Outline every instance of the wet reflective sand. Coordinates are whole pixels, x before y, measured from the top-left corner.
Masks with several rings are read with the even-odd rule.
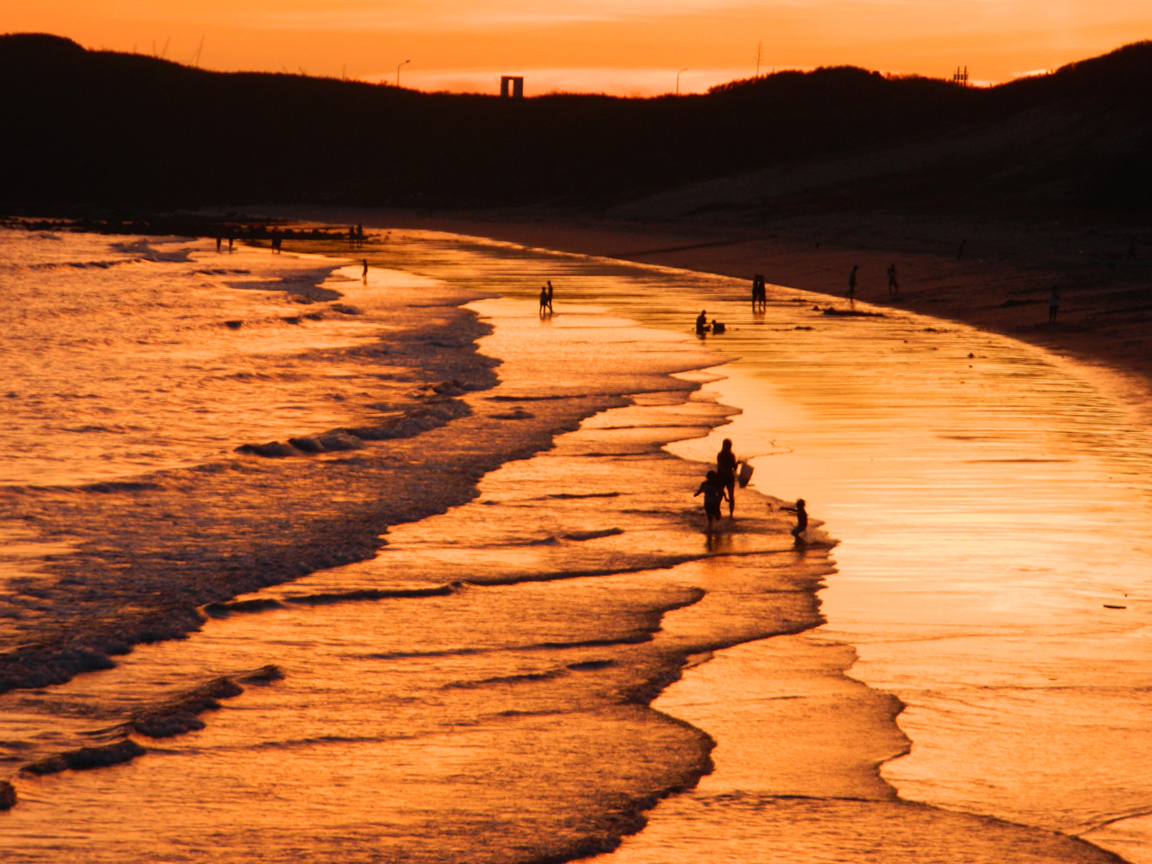
[[[903,314],[849,319],[812,310],[816,299],[776,291],[763,318],[750,315],[741,283],[419,234],[386,250],[391,266],[511,299],[474,305],[497,326],[482,349],[505,359],[502,388],[466,396],[477,415],[513,425],[560,394],[638,392],[637,405],[601,412],[547,452],[488,473],[474,502],[390,532],[380,556],[259,593],[278,606],[212,620],[187,642],[142,647],[111,669],[44,692],[0,696],[9,739],[37,729],[68,739],[154,693],[276,662],[287,675],[222,702],[201,731],[149,746],[148,756],[116,768],[43,777],[25,785],[3,828],[26,860],[57,861],[95,847],[109,860],[176,860],[211,848],[221,860],[524,860],[598,852],[638,826],[637,801],[692,784],[711,758],[717,768],[690,791],[664,799],[614,856],[626,860],[1110,861],[1108,854],[1050,831],[1079,834],[1134,861],[1148,860],[1138,818],[1091,831],[1103,821],[1147,811],[1148,551],[1147,440],[1110,397],[1107,383],[1013,342]],[[710,462],[723,436],[755,461],[754,487],[783,499],[803,498],[839,541],[817,631],[810,592],[830,566],[826,548],[793,549],[779,501],[738,492],[736,531],[707,545],[693,491],[702,470],[659,449]],[[701,305],[730,328],[706,346],[742,358],[707,377],[711,399],[694,398],[662,372],[716,362],[699,355],[689,328]],[[539,320],[534,299],[544,277],[557,283],[556,317]],[[732,424],[701,438],[718,419],[717,401],[744,409]],[[648,710],[643,704],[682,663],[690,668]],[[366,589],[398,594],[365,602],[347,596]],[[434,597],[398,595],[443,586]]]

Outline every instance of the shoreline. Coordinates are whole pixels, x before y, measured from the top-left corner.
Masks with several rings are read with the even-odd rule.
[[[535,397],[531,387],[539,387],[541,382],[532,381],[527,388],[522,383],[514,388],[515,395],[492,397],[502,401],[494,405],[487,405],[486,391],[480,389],[461,395],[462,399],[472,403],[473,411],[467,415],[452,418],[448,426],[426,430],[407,441],[397,438],[395,445],[411,457],[425,448],[437,452],[437,460],[451,464],[436,466],[442,470],[461,475],[462,486],[456,491],[466,499],[476,499],[482,477],[477,472],[476,459],[487,460],[487,471],[506,466],[510,461],[528,458],[556,448],[554,440],[562,431],[571,431],[579,425],[581,417],[612,407],[634,406],[642,418],[650,411],[669,410],[669,419],[682,419],[670,407],[669,398],[686,400],[700,386],[673,377],[674,373],[705,368],[715,361],[710,355],[693,349],[690,342],[666,353],[659,363],[653,360],[654,351],[649,353],[649,362],[634,372],[633,380],[637,382],[637,389],[614,394],[609,385],[593,385],[592,393],[582,397],[563,391],[582,386],[580,381],[567,385],[556,383],[551,387],[562,392],[558,400],[555,394]],[[766,596],[771,603],[780,603],[786,615],[778,628],[780,633],[792,633],[815,626],[819,623],[817,588],[826,572],[825,554],[821,553],[805,565],[796,565],[793,579],[797,585],[788,584],[788,590],[767,592]],[[659,651],[652,652],[647,648],[641,648],[648,662],[643,667],[662,664],[668,668],[646,686],[630,693],[620,703],[624,709],[637,708],[648,709],[650,700],[671,681],[680,676],[683,663],[669,663],[669,658],[683,660],[684,644],[675,643],[661,646]],[[695,418],[694,422],[681,425],[654,423],[646,433],[655,440],[678,440],[686,435],[694,437],[725,423],[730,411],[706,400],[688,412]],[[460,428],[485,423],[507,431],[496,434],[505,436],[504,447],[494,447],[493,442],[471,438],[470,445],[462,448],[472,453],[473,461],[445,458],[444,450],[438,446],[460,434]],[[650,807],[654,800],[651,796],[643,796],[623,809],[624,819],[613,822],[608,843],[604,846],[576,849],[573,856],[612,847],[621,835],[642,826],[643,817],[638,814]],[[477,313],[457,307],[451,310],[455,326],[448,328],[446,335],[459,337],[462,330],[474,338],[479,333],[495,337],[494,330]],[[669,786],[656,789],[656,795],[660,797],[693,785],[709,769],[706,751],[697,761],[680,766],[679,773],[684,778]],[[688,460],[666,454],[657,448],[651,452],[657,461],[668,461],[670,475],[686,484],[697,478],[698,468]],[[445,332],[432,332],[424,334],[439,348],[455,347],[471,353],[472,359],[489,357],[481,341],[456,338],[460,345],[444,346]],[[763,535],[784,542],[779,535],[786,539],[786,519],[781,513],[761,518],[754,523],[762,530],[750,532],[758,536]],[[685,539],[695,543],[698,507],[693,502],[684,508],[690,515],[687,526],[679,524],[680,531],[687,527],[689,532]],[[628,432],[624,431],[619,453],[624,456],[651,449],[651,445],[642,445],[631,442]],[[655,554],[648,569],[664,574],[683,561],[664,562]],[[726,632],[710,642],[709,647],[718,650],[731,642],[740,642],[739,636]],[[144,492],[149,495],[161,495],[164,489],[122,490],[109,488],[100,493],[105,496]],[[506,581],[474,582],[477,586],[489,584],[502,586],[540,580],[522,579],[513,572]],[[659,620],[670,610],[680,607],[656,608],[651,630],[654,639],[659,632]],[[634,571],[619,565],[618,558],[612,569],[606,572],[627,580]],[[698,549],[688,561],[704,561],[716,557],[712,548],[705,552]],[[514,410],[509,412],[505,402],[528,402],[532,411]],[[661,495],[672,495],[675,503],[679,504],[680,485],[673,483],[674,489],[661,491]],[[675,717],[665,717],[672,725],[689,727],[693,736],[699,731]],[[577,543],[596,538],[564,535],[561,539]],[[319,588],[314,597],[324,601],[334,596]],[[436,512],[443,512],[453,504],[438,499]],[[350,602],[358,599],[356,591],[345,591],[342,598]],[[273,470],[273,466],[290,464],[282,460],[269,460],[263,463]],[[745,626],[768,627],[765,621],[758,618],[754,623],[750,620]],[[236,605],[236,611],[256,611],[242,602]],[[313,573],[311,581],[324,582],[325,573]],[[421,515],[409,513],[406,522],[414,523]],[[223,606],[216,611],[226,617],[232,610]],[[593,445],[592,456],[601,455],[599,443]],[[621,532],[614,528],[604,533],[607,538]],[[525,427],[532,431],[527,442],[523,441]],[[605,433],[592,430],[591,437],[595,439]],[[639,638],[634,644],[644,646],[649,642]],[[491,351],[491,357],[505,356],[497,351]],[[583,575],[580,571],[571,571],[567,576]],[[339,562],[331,562],[322,569],[327,570]],[[612,365],[610,358],[605,358],[606,368]],[[448,290],[458,292],[459,286],[454,285]],[[786,598],[794,594],[796,598],[794,603]],[[628,640],[622,640],[621,645],[633,644]],[[510,450],[508,444],[521,442]],[[388,563],[381,557],[381,565],[387,567]],[[438,477],[427,481],[433,483],[443,478]],[[782,594],[785,600],[778,600],[776,594]],[[434,591],[437,597],[447,592]],[[681,514],[678,518],[682,524],[685,517]],[[409,463],[404,470],[413,471]],[[484,363],[485,371],[492,365]],[[530,317],[535,326],[535,314]],[[523,367],[524,357],[518,361]],[[557,497],[582,497],[574,495]]]
[[[961,216],[874,212],[781,217],[754,224],[735,217],[666,219],[638,212],[628,217],[536,210],[418,212],[401,210],[318,207],[254,207],[250,210],[278,216],[369,227],[439,231],[483,237],[538,248],[697,271],[750,281],[759,272],[771,284],[823,294],[836,306],[846,306],[847,277],[854,264],[860,265],[856,300],[878,307],[911,311],[1001,334],[1080,362],[1087,368],[1105,365],[1113,374],[1112,388],[1122,379],[1120,399],[1147,419],[1152,419],[1152,226],[1119,226],[1107,217],[1064,222],[992,220]],[[1051,286],[1061,289],[1057,322],[1046,320]],[[886,268],[896,263],[899,293],[888,294]],[[1130,242],[1136,241],[1136,259],[1126,258]]]

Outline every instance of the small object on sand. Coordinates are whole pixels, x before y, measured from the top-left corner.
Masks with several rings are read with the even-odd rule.
[[[726,325],[713,319],[711,326],[711,332],[715,334],[721,334],[726,332]]]

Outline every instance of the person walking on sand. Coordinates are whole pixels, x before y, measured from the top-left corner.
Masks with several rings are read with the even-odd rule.
[[[736,483],[737,460],[732,451],[732,439],[723,439],[721,450],[717,453],[717,468],[716,472],[719,482],[726,488],[729,505],[729,514],[731,518],[734,511],[734,491]]]
[[[899,290],[897,278],[897,272],[895,263],[891,263],[887,271],[888,281],[888,292],[891,294],[897,294]]]
[[[539,297],[539,314],[542,319],[549,311],[549,296],[547,286],[542,286]]]
[[[1057,285],[1051,288],[1048,305],[1048,320],[1051,324],[1056,321],[1060,300],[1060,293]]]
[[[808,516],[806,512],[806,502],[802,499],[798,499],[794,507],[785,507],[780,509],[796,513],[797,517],[797,525],[790,531],[796,543],[800,543],[805,542],[805,534],[808,524]]]
[[[853,265],[848,281],[848,288],[847,297],[849,300],[851,308],[854,308],[854,297],[857,285],[857,275],[858,265]]]
[[[365,285],[367,283],[369,266],[367,259],[363,259],[362,281]]]
[[[725,489],[718,477],[716,471],[709,470],[706,475],[706,479],[700,485],[694,496],[704,495],[704,508],[708,522],[707,533],[712,534],[714,530],[714,522],[718,524],[721,519],[721,504],[725,496]]]
[[[547,292],[547,306],[549,314],[553,314],[553,305],[554,289],[550,280],[548,280],[546,284]]]

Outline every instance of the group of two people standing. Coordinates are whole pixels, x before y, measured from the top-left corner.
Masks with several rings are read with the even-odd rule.
[[[539,300],[539,314],[542,316],[553,313],[553,299],[554,289],[550,280],[541,288]]]

